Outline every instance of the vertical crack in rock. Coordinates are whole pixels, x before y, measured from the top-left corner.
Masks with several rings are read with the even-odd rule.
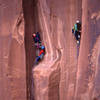
[[[76,87],[75,95],[76,93],[75,100],[94,100],[95,97],[95,99],[99,100],[100,97],[99,96],[100,94],[95,95],[97,94],[94,93],[94,98],[93,96],[93,90],[98,91],[98,94],[99,92],[95,87],[94,89],[95,84],[97,84],[100,82],[98,81],[94,82],[96,77],[97,79],[97,76],[99,81],[99,79],[98,75],[95,77],[95,73],[96,73],[98,69],[97,70],[98,66],[97,64],[98,54],[98,50],[99,46],[97,46],[96,40],[98,40],[98,38],[100,35],[100,27],[99,29],[100,24],[100,20],[96,21],[99,17],[98,18],[96,17],[100,14],[98,13],[100,10],[99,1],[97,0],[96,1],[94,0],[91,2],[91,0],[86,0],[82,1],[82,6],[83,10],[82,15],[82,35],[80,49],[80,51],[78,63],[77,80]],[[95,48],[96,47],[98,48]],[[99,89],[99,86],[98,87]]]
[[[32,33],[35,32],[40,31],[39,27],[38,18],[37,2],[37,0],[23,0],[23,9],[25,24],[25,44],[26,60],[26,77],[27,93],[27,100],[34,100],[34,93],[32,91],[33,87],[32,84],[33,86],[32,81],[32,69],[34,62],[35,58],[35,54],[36,50],[35,50],[33,41],[32,40]]]
[[[99,69],[100,63],[100,26],[100,0],[12,0],[11,2],[8,0],[0,0],[0,99],[3,100],[62,100],[100,100],[100,67]],[[46,54],[41,62],[36,66],[32,65],[34,64],[36,50],[33,43],[32,38],[32,33],[39,31],[42,39],[42,43],[46,46]],[[82,20],[82,33],[81,40],[80,49],[77,48],[77,44],[74,36],[71,31],[74,24],[75,24],[77,19]],[[26,96],[27,93],[27,98]]]

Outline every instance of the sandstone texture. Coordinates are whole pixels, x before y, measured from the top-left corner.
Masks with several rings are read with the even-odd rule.
[[[100,64],[100,0],[41,0],[0,0],[0,100],[100,100],[100,74],[99,70]],[[42,39],[42,43],[46,46],[46,54],[44,58],[38,65],[34,65],[34,61],[36,57],[36,48],[34,47],[34,43],[32,39],[32,33],[39,31]],[[82,21],[82,33],[80,45],[77,45],[74,35],[72,33],[72,28],[75,23],[77,19]]]
[[[0,100],[26,100],[26,77],[25,58],[24,40],[24,21],[22,7],[22,0],[0,0]]]
[[[99,100],[100,95],[99,90],[99,71],[98,67],[100,66],[99,62],[100,62],[99,58],[100,54],[99,44],[100,40],[100,30],[99,26],[100,22],[99,23],[100,19],[99,10],[100,12],[99,4],[100,4],[98,0],[93,0],[92,2],[89,0],[75,0],[57,0],[59,1],[51,0],[39,0],[38,5],[38,9],[40,25],[42,33],[44,44],[45,44],[47,53],[44,60],[37,66],[36,65],[34,69],[33,70],[34,92],[35,100],[96,100],[94,99]],[[81,40],[80,47],[77,46],[75,39],[71,32],[71,29],[73,25],[77,19],[81,20],[82,22],[82,36]]]

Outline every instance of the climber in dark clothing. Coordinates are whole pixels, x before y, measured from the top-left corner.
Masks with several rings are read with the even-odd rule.
[[[39,64],[37,63],[42,60],[45,54],[45,46],[42,45],[40,49],[39,55],[37,57],[35,61],[35,64]]]
[[[32,36],[35,43],[37,43],[36,34],[34,33],[33,32]]]
[[[76,22],[76,24],[75,22],[73,29],[72,27],[72,32],[74,35],[77,41],[77,43],[79,43],[81,38],[81,23],[78,19]]]
[[[32,34],[34,42],[36,43],[38,43],[36,42],[41,43],[41,40],[39,32],[35,33],[33,33],[33,36]]]
[[[41,40],[39,32],[35,33],[34,32],[32,36],[35,43],[35,46],[39,48],[39,47],[41,44]]]
[[[41,40],[39,32],[36,33],[36,38],[38,43],[41,43]]]

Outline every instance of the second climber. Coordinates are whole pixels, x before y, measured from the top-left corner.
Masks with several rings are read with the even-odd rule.
[[[76,24],[75,22],[73,29],[72,27],[72,32],[74,35],[77,41],[77,43],[79,43],[81,38],[81,23],[78,19],[76,22]]]

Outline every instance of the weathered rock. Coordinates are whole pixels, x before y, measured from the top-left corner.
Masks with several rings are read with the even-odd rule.
[[[0,0],[0,100],[26,100],[26,74],[25,61],[24,38],[24,22],[22,10],[22,0],[15,0],[11,1],[7,0]]]
[[[79,3],[78,1],[76,2],[73,0],[72,1],[68,0],[58,0],[57,2],[53,0],[39,0],[38,5],[39,20],[42,33],[43,33],[43,41],[46,47],[46,55],[44,60],[37,66],[33,69],[33,79],[35,87],[34,86],[35,99],[38,100],[73,100],[75,91],[76,74],[77,64],[77,54],[78,50],[74,39],[74,36],[72,36],[71,29],[77,18],[81,20],[81,16],[76,10],[77,8],[80,13],[81,11],[81,7],[79,10],[77,7],[77,5],[81,4],[81,0]],[[52,81],[54,81],[52,80],[50,80],[50,78],[55,78],[54,84]],[[57,82],[56,80],[57,78],[58,80]],[[54,85],[57,84],[56,86]],[[54,62],[54,66],[53,64]]]
[[[99,47],[100,41],[100,11],[99,0],[40,0],[14,0],[10,2],[7,0],[0,0],[0,59],[0,100],[59,100],[100,100],[100,85],[99,87],[100,79],[99,75],[100,71],[100,45]],[[46,48],[46,54],[43,60],[36,66],[34,66],[35,54],[36,50],[35,50],[33,41],[32,40],[32,33],[39,31],[42,38],[42,42]],[[77,19],[82,20],[82,36],[81,41],[80,48],[77,46],[76,41],[71,31],[73,25]]]
[[[99,89],[99,68],[98,70],[99,62],[99,34],[100,36],[99,29],[99,2],[98,0],[94,1],[86,0],[83,1],[79,0],[60,0],[56,1],[52,0],[39,0],[38,4],[39,20],[41,25],[41,29],[43,34],[43,40],[46,47],[46,49],[47,53],[43,62],[42,62],[37,66],[33,69],[33,77],[35,86],[34,91],[36,100],[86,100],[90,100],[98,98],[99,100]],[[80,46],[80,51],[76,44],[76,42],[73,36],[72,37],[71,29],[76,20],[79,19],[81,20],[81,16],[83,18],[82,21],[83,25],[82,26],[82,38]],[[57,60],[58,66],[54,64],[55,65],[51,64],[55,62],[57,58],[56,48],[60,50],[61,54],[60,56],[60,60]],[[54,77],[49,73],[55,74],[55,80],[59,78],[59,81],[57,81],[53,84],[49,79],[50,77]],[[55,68],[61,70],[55,73]],[[59,85],[60,86],[55,87],[55,83]],[[54,85],[54,88],[50,88],[49,86],[53,87]]]
[[[100,55],[100,45],[99,47],[100,39],[100,11],[99,0],[93,0],[91,3],[91,0],[85,0],[82,2],[83,6],[83,10],[82,23],[83,21],[82,30],[82,37],[81,41],[79,57],[78,62],[77,80],[76,87],[76,91],[75,100],[94,100],[94,98],[98,100],[100,100],[100,86],[98,85],[100,81],[99,82],[100,78],[99,75],[99,71],[98,67],[100,66],[100,59],[99,61]]]

